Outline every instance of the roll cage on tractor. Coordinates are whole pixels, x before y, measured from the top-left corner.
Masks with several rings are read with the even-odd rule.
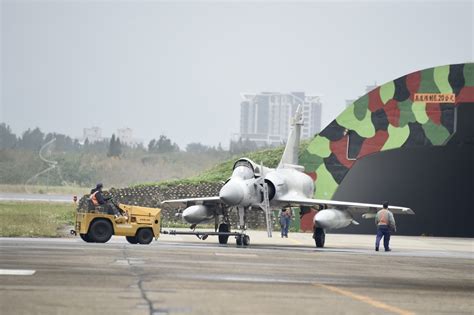
[[[89,243],[106,243],[113,235],[124,236],[129,243],[134,244],[150,244],[154,237],[156,239],[160,236],[161,213],[161,209],[157,208],[153,208],[117,203],[110,199],[109,202],[113,203],[124,215],[125,219],[117,223],[113,214],[107,214],[107,205],[94,206],[88,198],[87,203],[87,209],[80,207],[77,208],[75,227],[70,233],[75,235],[79,234],[82,240]]]

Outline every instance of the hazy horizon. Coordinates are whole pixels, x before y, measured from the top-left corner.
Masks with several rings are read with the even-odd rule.
[[[322,123],[323,128],[345,108],[345,100],[363,96],[366,85],[381,84],[413,71],[440,65],[474,61],[474,1],[418,1],[412,2],[372,1],[338,2],[322,1],[284,2],[186,1],[80,1],[2,0],[0,8],[1,24],[0,121],[9,124],[17,135],[29,128],[39,127],[45,132],[57,132],[76,137],[82,137],[82,129],[97,126],[103,128],[103,136],[110,137],[117,129],[127,127],[133,129],[135,138],[143,139],[145,146],[150,139],[164,134],[183,148],[190,142],[227,146],[232,134],[239,132],[241,92],[281,92],[302,91],[308,94],[322,95],[323,110]]]

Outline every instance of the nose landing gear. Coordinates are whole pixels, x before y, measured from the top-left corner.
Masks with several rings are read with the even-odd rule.
[[[237,246],[249,246],[250,244],[250,237],[248,235],[242,234],[237,236],[236,237],[236,242]]]

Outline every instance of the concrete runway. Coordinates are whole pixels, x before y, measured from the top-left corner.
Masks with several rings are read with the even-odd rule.
[[[17,193],[10,193],[0,192],[0,201],[32,201],[51,202],[68,203],[72,203],[73,195],[45,194],[39,194]]]
[[[252,246],[238,249],[231,238],[226,246],[218,245],[216,238],[209,237],[205,242],[191,236],[164,236],[150,245],[130,245],[122,238],[113,238],[108,244],[88,244],[77,238],[49,239],[0,238],[0,314],[317,314],[474,314],[474,241],[469,239],[408,237],[394,236],[392,242],[393,251],[389,253],[372,251],[374,236],[327,234],[326,249],[316,249],[310,234],[292,233],[288,239],[281,239],[277,234],[271,239],[267,239],[264,232],[250,232]]]

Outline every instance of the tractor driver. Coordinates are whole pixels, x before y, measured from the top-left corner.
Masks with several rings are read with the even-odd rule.
[[[115,216],[116,221],[123,221],[124,217],[126,221],[126,219],[115,205],[111,202],[110,201],[111,197],[107,198],[104,197],[102,193],[103,184],[102,183],[98,183],[95,188],[91,190],[91,193],[89,198],[93,204],[94,206],[98,206],[103,205],[105,208],[108,214],[111,214]]]

